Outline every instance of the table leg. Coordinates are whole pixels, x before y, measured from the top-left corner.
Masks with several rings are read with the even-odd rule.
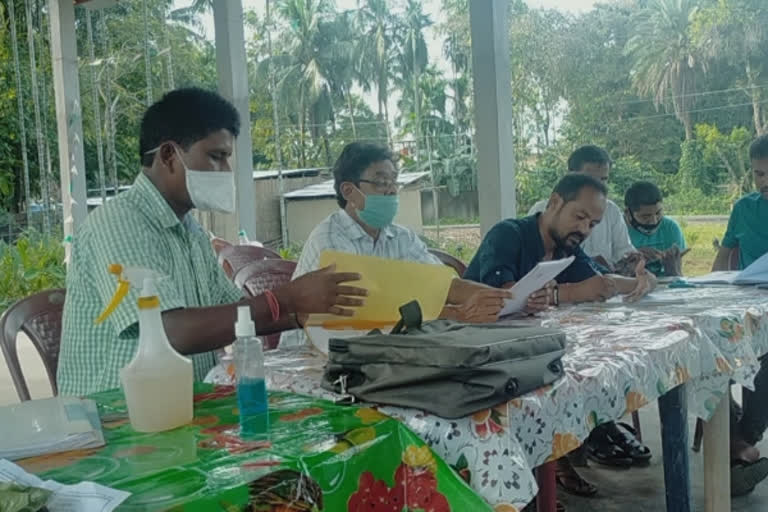
[[[536,474],[539,491],[537,497],[537,512],[556,512],[557,492],[555,474],[557,461],[553,461],[544,464],[536,469]]]
[[[703,432],[704,464],[705,512],[731,512],[731,502],[730,491],[731,487],[730,474],[730,418],[729,395],[727,391],[716,409],[714,414],[710,420],[704,424]]]
[[[680,385],[660,397],[658,401],[661,424],[666,502],[668,512],[689,512],[693,509],[688,448],[687,399],[684,385]]]

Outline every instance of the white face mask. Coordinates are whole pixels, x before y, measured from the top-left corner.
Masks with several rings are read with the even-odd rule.
[[[195,208],[202,211],[214,211],[231,214],[235,212],[235,191],[234,172],[228,171],[212,171],[190,170],[186,165],[178,149],[174,146],[181,162],[185,169],[187,189],[191,200]]]

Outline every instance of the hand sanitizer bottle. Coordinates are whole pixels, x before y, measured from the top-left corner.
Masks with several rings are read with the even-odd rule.
[[[235,326],[236,340],[234,344],[234,353],[236,389],[241,429],[241,437],[250,438],[269,433],[269,424],[268,401],[264,375],[264,359],[261,340],[255,334],[255,327],[250,315],[250,308],[242,305],[238,310],[238,318]]]

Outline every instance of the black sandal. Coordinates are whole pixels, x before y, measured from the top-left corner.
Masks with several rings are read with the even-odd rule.
[[[623,448],[615,442],[611,434],[618,430],[615,426],[611,427],[612,423],[608,423],[600,426],[592,431],[586,443],[588,457],[599,464],[616,467],[628,467],[633,464],[633,460]]]
[[[638,440],[636,430],[628,424],[623,422],[616,422],[614,431],[609,433],[611,440],[625,452],[632,460],[634,464],[647,464],[652,457],[650,449]]]

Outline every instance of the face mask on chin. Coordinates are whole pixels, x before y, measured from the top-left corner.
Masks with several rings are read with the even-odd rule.
[[[653,234],[660,225],[661,219],[656,223],[654,224],[643,224],[636,220],[633,213],[629,211],[630,224],[637,230],[647,235]]]
[[[235,195],[234,172],[228,171],[213,171],[191,170],[187,167],[178,148],[174,147],[185,170],[185,180],[190,199],[195,208],[202,211],[213,211],[230,214],[235,212]]]

